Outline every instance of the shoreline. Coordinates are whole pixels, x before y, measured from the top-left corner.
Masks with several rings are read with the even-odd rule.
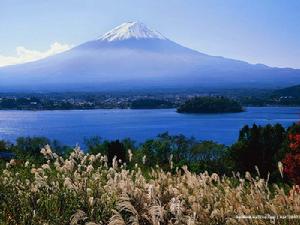
[[[102,110],[137,110],[135,111],[142,110],[154,110],[173,109],[178,109],[177,108],[170,108],[138,108],[140,109],[134,108],[84,108],[86,109],[81,108],[63,109],[21,109],[11,108],[13,109],[5,108],[0,108],[0,112],[3,111],[28,111],[33,112],[52,111],[83,111]],[[254,106],[250,105],[252,106],[241,106],[244,108],[270,108],[274,107],[283,108],[285,107],[290,108],[295,108],[300,107],[300,105],[272,105],[258,106]],[[215,112],[217,113],[179,113],[182,114],[225,114],[223,113]],[[240,112],[227,112],[230,113],[241,113],[246,111],[244,110]]]

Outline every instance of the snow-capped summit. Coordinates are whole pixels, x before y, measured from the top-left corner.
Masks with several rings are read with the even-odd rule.
[[[140,22],[128,22],[120,25],[116,27],[99,38],[99,40],[104,41],[108,41],[108,42],[124,40],[131,39],[131,38],[136,39],[159,39],[166,40],[166,39],[163,35],[156,31],[149,28],[144,24]]]

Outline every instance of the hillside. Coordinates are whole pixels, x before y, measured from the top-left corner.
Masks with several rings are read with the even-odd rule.
[[[205,96],[203,97],[195,97],[191,99],[188,100],[177,109],[177,112],[182,113],[224,113],[237,112],[241,112],[244,110],[243,109],[239,102],[236,101],[228,98],[222,97],[215,97]]]
[[[300,85],[295,85],[297,86],[293,86],[277,90],[272,93],[272,95],[277,96],[290,96],[296,98],[300,98]]]
[[[166,108],[170,108],[174,107],[174,104],[171,102],[163,100],[157,99],[138,99],[133,101],[132,100],[130,108],[133,109],[157,109]]]

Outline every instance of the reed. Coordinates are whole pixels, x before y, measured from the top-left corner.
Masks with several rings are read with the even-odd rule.
[[[119,162],[115,157],[112,168],[108,166],[107,157],[100,154],[95,155],[85,154],[77,147],[68,158],[62,158],[51,151],[50,147],[46,146],[41,152],[45,158],[45,163],[37,166],[29,162],[19,162],[12,159],[1,172],[0,181],[0,224],[10,225],[31,224],[72,224],[95,225],[99,224],[120,225],[130,224],[135,225],[141,224],[145,225],[184,224],[188,225],[205,224],[274,224],[275,219],[277,224],[299,224],[300,220],[296,218],[300,213],[300,195],[298,186],[292,186],[287,190],[275,184],[270,185],[267,179],[263,179],[258,176],[254,176],[247,172],[244,176],[234,173],[232,177],[222,176],[205,172],[199,174],[191,173],[186,167],[180,168],[174,168],[172,173],[157,167],[150,170],[146,175],[138,165],[130,169],[125,163]],[[249,216],[256,217],[263,216],[266,218],[249,218]],[[282,216],[290,216],[290,218],[278,218]],[[169,166],[173,166],[171,158]],[[131,159],[133,153],[129,151]]]

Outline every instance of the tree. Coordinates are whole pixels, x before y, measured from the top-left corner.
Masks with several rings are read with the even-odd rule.
[[[154,166],[157,164],[163,167],[168,167],[170,160],[172,154],[172,160],[175,164],[180,163],[185,165],[187,161],[191,156],[190,152],[191,147],[195,144],[194,138],[187,138],[182,135],[175,135],[171,136],[167,132],[160,134],[156,137],[158,138],[148,140],[141,146],[140,150],[142,154],[140,154],[141,156],[145,155],[147,159],[147,166]]]
[[[216,172],[220,174],[226,174],[226,173],[230,174],[232,170],[232,164],[229,157],[228,156],[228,148],[225,146],[212,141],[204,141],[199,143],[198,143],[193,146],[190,151],[192,156],[190,159],[189,163],[191,168],[190,169],[195,172],[200,172],[207,171],[211,173]]]
[[[16,142],[15,149],[25,156],[37,157],[37,158],[41,157],[40,151],[45,145],[50,144],[50,140],[44,137],[21,137],[16,140]]]
[[[40,153],[41,149],[47,145],[51,145],[52,151],[60,154],[62,151],[67,150],[66,147],[62,147],[59,143],[59,142],[54,140],[53,142],[48,139],[49,138],[41,137],[21,137],[16,140],[16,144],[13,146],[13,150],[16,154],[17,158],[24,160],[27,159],[31,159],[37,162],[41,162],[43,161],[43,157]]]
[[[221,96],[206,96],[202,97],[195,97],[188,100],[178,107],[177,112],[182,113],[221,113],[236,112],[240,112],[244,111],[240,103],[232,99]]]
[[[108,154],[107,152],[108,162],[111,163],[112,163],[114,157],[116,156],[118,160],[122,160],[122,162],[126,162],[126,150],[122,142],[121,144],[118,139],[109,143],[108,148]]]
[[[6,151],[7,149],[7,143],[5,141],[1,140],[0,143],[0,153],[2,151]]]
[[[134,150],[136,149],[135,142],[135,141],[129,138],[126,138],[121,141],[124,146],[125,150],[132,149],[130,150]]]
[[[300,128],[300,124],[296,125],[294,125],[289,131],[288,139],[289,143],[288,145],[289,151],[285,156],[283,160],[282,159],[283,167],[283,173],[291,180],[296,184],[300,185],[300,131],[299,133]]]
[[[279,124],[273,125],[267,125],[264,127],[254,124],[251,128],[244,126],[240,131],[239,139],[237,143],[233,144],[230,150],[231,157],[235,163],[235,167],[237,171],[243,172],[247,171],[251,172],[255,172],[255,166],[258,167],[262,176],[267,176],[268,173],[277,172],[277,163],[280,157],[279,153],[281,149],[286,138],[286,132],[284,128]]]
[[[163,100],[157,99],[149,99],[145,98],[147,99],[140,99],[134,100],[131,104],[131,108],[134,109],[149,109],[166,108],[170,108],[175,106],[171,103],[171,102]]]
[[[97,136],[86,139],[85,138],[84,142],[88,149],[88,152],[92,154],[96,154],[100,153],[104,155],[107,155],[108,151],[109,143],[110,145],[109,141],[105,140],[106,141],[102,141],[102,138]]]

